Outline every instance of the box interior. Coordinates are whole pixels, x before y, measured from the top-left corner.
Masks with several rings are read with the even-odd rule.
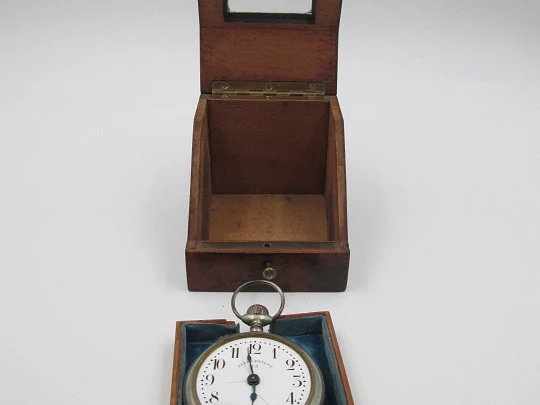
[[[253,241],[270,243],[274,241],[316,242],[335,241],[338,232],[334,228],[336,216],[336,147],[332,111],[328,100],[282,99],[234,99],[208,98],[206,116],[201,134],[203,182],[201,192],[199,239],[205,241]]]

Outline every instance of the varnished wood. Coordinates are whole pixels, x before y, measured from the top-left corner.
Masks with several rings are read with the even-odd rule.
[[[186,265],[189,289],[195,291],[234,291],[241,283],[261,277],[264,261],[279,263],[277,282],[287,291],[343,291],[347,286],[349,255],[346,222],[345,166],[343,122],[337,98],[330,96],[325,100],[219,100],[203,95],[196,117],[194,129],[194,160],[192,174],[192,193],[190,213],[189,237],[186,252]],[[255,241],[265,242],[286,241],[291,244],[278,247],[254,249],[249,243]],[[317,247],[298,245],[303,241],[331,241],[331,244]],[[217,241],[238,242],[232,250],[228,244],[209,244],[204,241]],[[272,125],[273,118],[280,124]]]
[[[311,250],[305,249],[287,250],[283,249],[279,250],[266,249],[254,250],[235,251],[203,248],[199,248],[196,242],[193,248],[186,251],[186,266],[192,270],[187,273],[188,287],[190,291],[209,291],[216,292],[233,291],[240,285],[246,282],[261,278],[265,262],[270,261],[277,272],[277,277],[274,281],[285,291],[307,292],[312,291],[341,292],[346,289],[348,275],[349,251],[342,249]]]
[[[219,100],[210,99],[208,103],[209,135],[213,193],[234,194],[245,193],[324,194],[324,187],[328,137],[329,103],[324,101],[252,100]]]
[[[208,222],[205,218],[209,216],[211,195],[210,166],[208,139],[208,130],[207,97],[202,96],[199,101],[194,119],[192,149],[191,181],[188,232],[188,240],[195,240],[206,239],[208,236]]]
[[[224,241],[328,241],[325,200],[323,195],[315,194],[295,194],[291,195],[281,194],[242,194],[229,195],[217,194],[212,196],[212,203],[210,217],[210,240]]]
[[[264,262],[269,261],[280,268],[277,281],[288,291],[343,291],[347,285],[349,257],[345,172],[344,126],[339,104],[335,96],[337,72],[337,38],[342,0],[317,0],[314,24],[273,23],[225,21],[222,0],[200,0],[201,50],[201,84],[203,93],[209,93],[212,81],[242,81],[326,82],[327,97],[319,100],[302,98],[220,98],[202,93],[195,119],[193,139],[193,154],[188,239],[186,249],[186,266],[189,289],[195,291],[233,291],[243,282],[261,278]],[[276,243],[264,248],[263,242]]]
[[[328,138],[328,142],[326,166],[325,193],[325,198],[327,214],[328,237],[333,240],[336,236],[338,221],[337,181],[337,177],[336,164],[337,156],[335,122],[335,118],[331,110],[329,115]]]
[[[348,248],[347,203],[346,170],[345,149],[344,122],[338,100],[335,96],[328,97],[331,107],[331,112],[333,117],[336,147],[336,176],[337,180],[336,195],[338,210],[337,219],[338,217],[338,235],[335,239],[341,242],[343,248]]]
[[[330,105],[330,111],[328,135],[328,143],[326,173],[325,194],[327,206],[328,230],[330,239],[341,242],[343,248],[348,249],[347,211],[346,196],[345,148],[344,139],[344,124],[342,115],[338,100],[335,96],[328,97]]]
[[[289,24],[285,23],[279,24],[278,29],[301,30],[306,30],[310,31],[317,30],[335,30],[339,29],[340,18],[341,14],[342,0],[318,0],[314,3],[316,7],[315,11],[316,19],[314,24]],[[237,23],[225,22],[224,17],[223,0],[199,0],[199,23],[201,28],[216,27],[227,28],[225,27],[240,28],[245,27],[247,23]],[[275,29],[276,27],[271,24],[249,23],[253,28],[260,29]]]
[[[318,0],[317,4],[315,24],[225,22],[224,17],[222,0],[199,0],[201,60],[201,93],[211,93],[211,81],[286,81],[325,82],[327,86],[327,94],[334,95],[337,90],[337,60],[338,34],[341,6],[341,0]]]

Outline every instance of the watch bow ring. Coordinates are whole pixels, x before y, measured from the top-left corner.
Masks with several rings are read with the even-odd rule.
[[[266,280],[253,280],[255,281],[250,281],[243,284],[233,293],[231,300],[231,306],[234,314],[243,322],[249,326],[251,332],[262,332],[264,327],[268,325],[280,316],[284,308],[285,302],[285,297],[283,292],[277,284]],[[236,307],[236,301],[237,295],[247,287],[256,284],[261,284],[270,286],[279,293],[281,302],[280,307],[274,316],[270,316],[269,312],[265,306],[259,304],[255,304],[249,307],[245,315],[240,314]]]

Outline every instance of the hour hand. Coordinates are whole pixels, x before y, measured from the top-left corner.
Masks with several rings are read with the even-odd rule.
[[[252,358],[250,354],[248,354],[247,359],[249,363],[251,374],[248,376],[247,381],[248,384],[253,387],[253,392],[252,397],[255,393],[255,397],[256,397],[255,390],[256,384],[257,386],[260,382],[260,377],[256,374],[254,373],[253,368],[252,362]]]
[[[255,391],[256,389],[254,384],[252,388],[253,390],[250,396],[251,401],[252,405],[254,404],[254,402],[257,398],[258,397]]]

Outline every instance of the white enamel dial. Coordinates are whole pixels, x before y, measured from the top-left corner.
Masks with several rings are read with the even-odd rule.
[[[308,403],[313,389],[312,371],[301,353],[295,349],[283,339],[279,340],[251,334],[250,335],[229,341],[216,347],[204,356],[193,377],[194,389],[198,402],[202,405],[304,405]],[[249,376],[257,382],[248,383]]]

